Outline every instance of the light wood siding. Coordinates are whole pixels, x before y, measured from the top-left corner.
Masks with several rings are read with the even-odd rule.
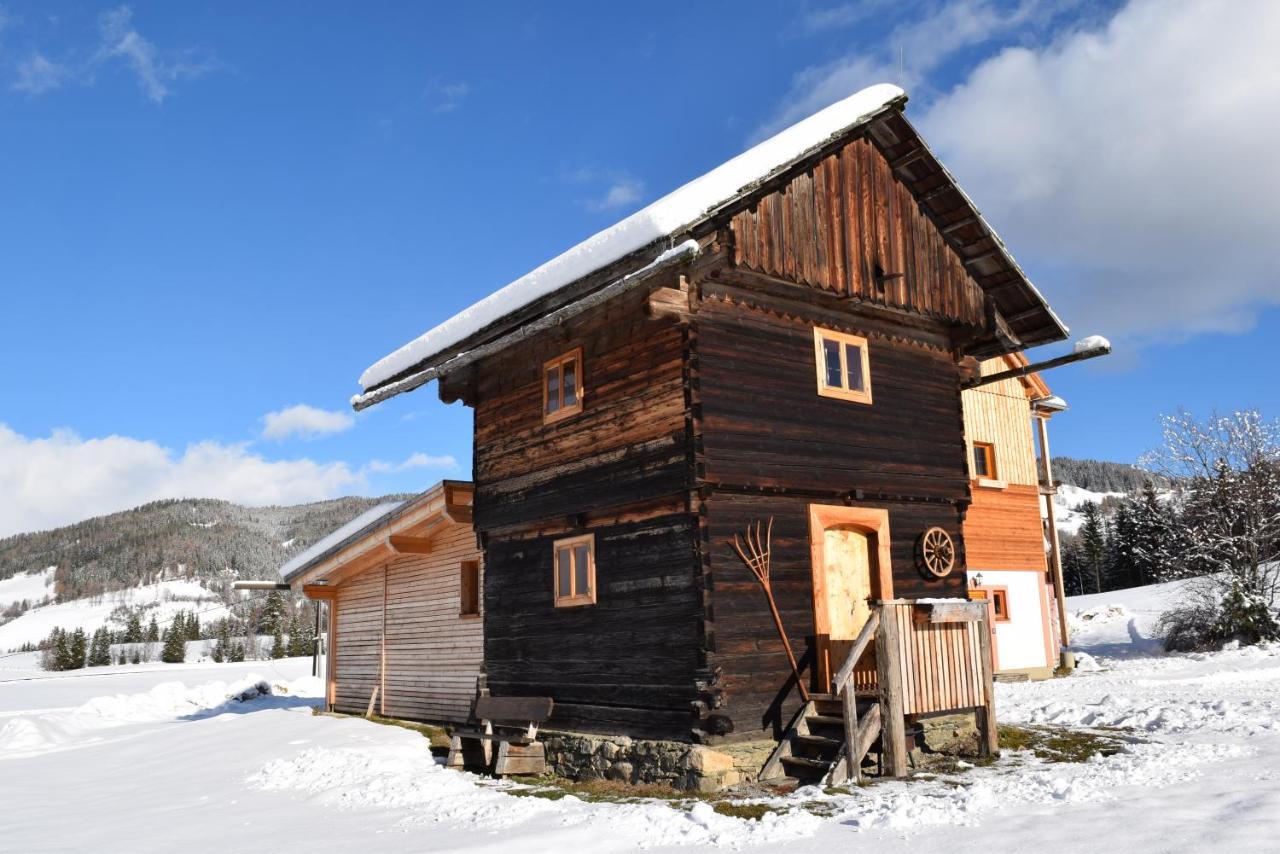
[[[990,385],[964,391],[962,395],[965,422],[967,459],[972,477],[973,442],[987,442],[995,445],[996,479],[1006,483],[1033,486],[1037,484],[1036,458],[1032,433],[1030,402],[1023,385],[1018,379],[1008,379]],[[993,359],[981,363],[983,376],[1010,368],[1005,359]]]
[[[355,577],[339,587],[334,603],[336,608],[335,692],[334,709],[341,712],[364,713],[374,687],[378,684],[381,655],[383,589],[383,570],[376,568]]]
[[[966,516],[964,531],[967,565],[971,571],[1017,569],[1046,571],[1046,557],[1044,535],[1040,514],[1040,499],[1037,488],[1013,485],[1003,489],[973,488],[973,502]]]
[[[471,526],[453,523],[434,538],[429,555],[405,555],[353,578],[339,587],[337,601],[336,710],[363,714],[375,685],[383,686],[375,710],[390,717],[437,721],[465,721],[468,716],[482,660],[483,630],[480,616],[460,617],[460,566],[463,561],[480,559]],[[384,675],[380,671],[384,637],[386,662]],[[385,583],[385,619],[383,608]]]

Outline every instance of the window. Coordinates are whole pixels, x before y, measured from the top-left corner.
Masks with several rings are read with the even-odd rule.
[[[543,370],[543,424],[549,424],[581,412],[583,408],[582,395],[582,348],[575,349],[545,363]]]
[[[1008,602],[1008,592],[1006,587],[987,587],[985,588],[971,588],[969,592],[969,598],[973,600],[990,600],[994,622],[1010,622],[1010,616]]]
[[[554,541],[554,577],[555,605],[559,607],[589,605],[596,603],[594,547],[594,535],[590,534]]]
[[[872,400],[867,341],[862,337],[815,327],[814,333],[817,386],[819,395],[870,404]]]
[[[984,442],[973,442],[973,473],[976,478],[996,480],[998,476],[996,467],[995,448],[993,444]]]
[[[480,561],[462,561],[460,567],[460,616],[478,616],[480,612]]]

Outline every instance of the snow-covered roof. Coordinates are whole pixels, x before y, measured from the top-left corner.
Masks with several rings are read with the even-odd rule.
[[[284,564],[279,570],[284,581],[288,581],[308,567],[313,562],[350,540],[356,539],[368,530],[376,527],[394,512],[409,502],[403,500],[382,503],[371,508],[319,540]]]
[[[359,379],[365,392],[462,342],[490,324],[571,283],[664,238],[678,235],[720,206],[736,198],[741,191],[813,150],[906,98],[905,90],[890,84],[877,84],[862,90],[798,122],[608,228],[592,236],[435,327],[368,367]]]

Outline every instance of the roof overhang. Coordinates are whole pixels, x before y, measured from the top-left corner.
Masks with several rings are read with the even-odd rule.
[[[332,598],[327,592],[348,579],[403,555],[431,553],[434,538],[451,526],[472,523],[473,484],[460,481],[443,481],[390,513],[349,536],[293,571],[285,579],[294,591],[300,590],[313,599]]]

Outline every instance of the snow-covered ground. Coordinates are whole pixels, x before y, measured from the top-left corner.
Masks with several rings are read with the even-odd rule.
[[[107,623],[113,611],[120,605],[149,606],[143,624],[154,615],[162,626],[179,611],[197,611],[202,622],[228,617],[229,613],[221,604],[217,596],[193,581],[169,580],[119,591],[88,599],[81,599],[34,608],[16,619],[0,626],[0,653],[19,648],[26,643],[38,643],[46,638],[55,627],[71,629],[81,626],[88,634]]]
[[[1026,753],[1007,754],[999,763],[937,780],[881,783],[844,795],[808,789],[769,802],[776,811],[757,821],[717,814],[710,805],[646,800],[623,804],[511,796],[510,785],[442,769],[417,733],[358,720],[311,714],[320,685],[310,678],[306,659],[226,665],[142,665],[53,674],[18,668],[0,672],[0,849],[29,852],[96,850],[279,851],[440,851],[686,850],[716,847],[798,851],[866,850],[911,852],[1070,851],[1275,851],[1280,837],[1280,648],[1232,649],[1205,655],[1164,655],[1149,635],[1169,585],[1080,598],[1073,603],[1076,647],[1092,657],[1092,669],[1066,679],[999,686],[998,711],[1003,722],[1073,727],[1123,727],[1126,751],[1077,764],[1048,764]],[[274,684],[272,695],[244,699],[243,690],[261,680]]]

